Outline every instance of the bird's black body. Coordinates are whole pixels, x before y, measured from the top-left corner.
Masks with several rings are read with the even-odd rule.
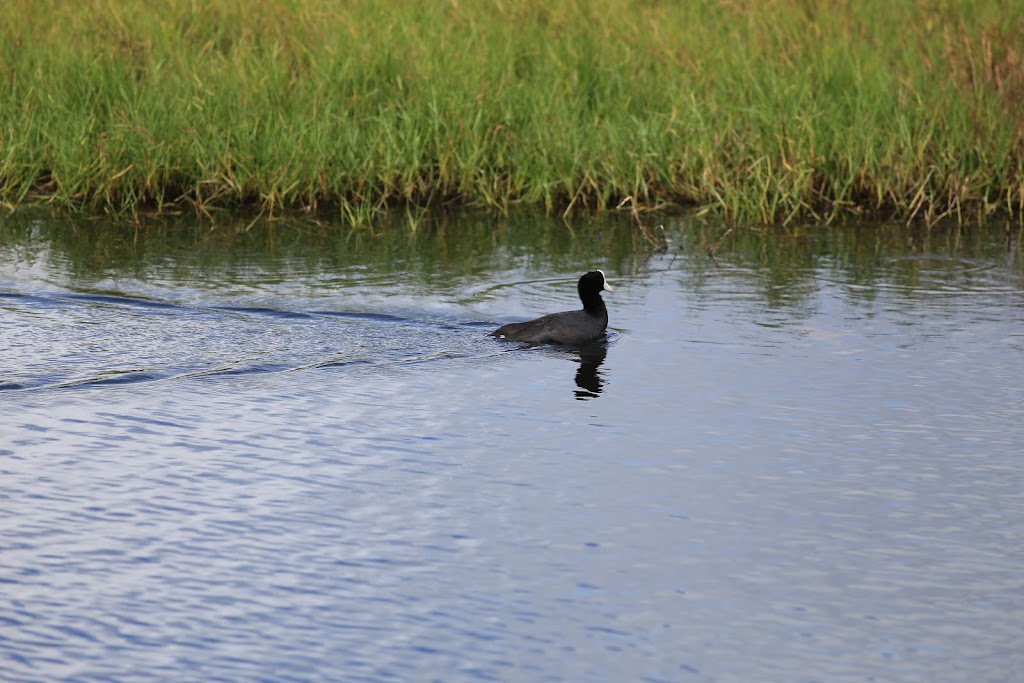
[[[583,305],[583,309],[549,314],[531,321],[507,324],[492,332],[491,336],[513,341],[535,344],[549,344],[578,345],[593,340],[605,332],[608,324],[608,312],[601,295],[601,291],[612,291],[605,278],[603,271],[597,270],[583,274],[578,283],[578,292]]]

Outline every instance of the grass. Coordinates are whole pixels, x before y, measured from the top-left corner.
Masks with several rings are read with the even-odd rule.
[[[1024,4],[1006,1],[754,0],[578,0],[470,1],[175,0],[144,4],[133,0],[41,1],[13,4],[0,15],[0,201],[9,206],[43,202],[87,211],[134,212],[141,209],[304,208],[362,224],[389,206],[486,205],[506,212],[515,204],[541,205],[550,212],[572,212],[619,206],[696,205],[734,222],[823,221],[864,214],[905,219],[972,221],[998,211],[1020,217],[1024,200]]]

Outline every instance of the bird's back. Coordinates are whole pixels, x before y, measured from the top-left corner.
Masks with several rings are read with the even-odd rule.
[[[508,340],[536,344],[558,343],[568,345],[579,344],[595,338],[605,331],[608,321],[606,312],[602,315],[595,315],[583,310],[575,310],[546,315],[531,321],[519,323],[510,323],[491,333],[492,336]]]

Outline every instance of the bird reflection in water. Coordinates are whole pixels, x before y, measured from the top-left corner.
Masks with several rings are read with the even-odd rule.
[[[607,350],[604,340],[576,348],[580,365],[576,373],[575,380],[578,389],[574,392],[577,400],[587,400],[598,397],[601,393],[604,381],[599,367],[605,359]]]

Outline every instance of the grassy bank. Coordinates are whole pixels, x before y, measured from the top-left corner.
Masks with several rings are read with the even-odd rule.
[[[763,222],[828,218],[861,212],[930,219],[949,214],[966,221],[998,209],[1020,215],[1024,200],[1024,7],[1016,2],[828,0],[642,2],[629,0],[463,1],[185,0],[145,3],[130,0],[13,2],[0,16],[0,200],[9,205],[42,200],[89,210],[252,205],[336,210],[357,223],[388,204],[473,203],[507,209],[514,203],[540,204],[552,211],[614,206],[628,196],[646,207],[668,202],[709,206],[731,220]]]

